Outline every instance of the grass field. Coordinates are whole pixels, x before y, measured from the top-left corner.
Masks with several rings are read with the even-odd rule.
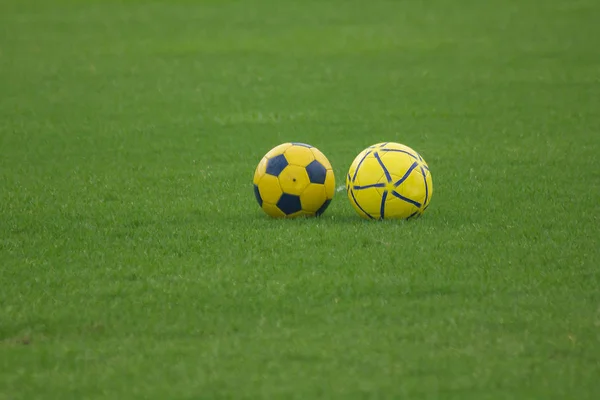
[[[242,398],[287,399],[600,399],[600,4],[594,0],[268,1],[0,0],[0,400],[67,399],[197,399]],[[340,187],[352,158],[365,147],[379,141],[400,141],[418,150],[429,163],[436,189],[425,217],[408,223],[362,221],[341,191],[320,220],[269,220],[255,203],[251,181],[256,164],[271,147],[286,141],[310,142],[329,156]]]

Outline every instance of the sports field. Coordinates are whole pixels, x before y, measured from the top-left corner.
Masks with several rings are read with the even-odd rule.
[[[600,394],[600,3],[595,0],[274,1],[0,0],[0,400],[163,399],[554,399],[597,400]],[[321,219],[273,220],[264,215],[254,199],[252,179],[257,162],[272,146],[289,141],[308,142],[325,153],[333,165],[339,188],[353,159],[365,146],[384,141],[400,142],[419,150],[430,166],[435,190],[424,217],[407,222],[361,220],[341,190]]]

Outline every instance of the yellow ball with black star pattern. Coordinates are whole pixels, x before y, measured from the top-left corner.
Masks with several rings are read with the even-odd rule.
[[[255,170],[253,182],[255,197],[262,210],[271,217],[282,218],[309,217],[322,215],[328,207],[334,195],[335,189],[335,179],[331,165],[323,153],[313,146],[301,143],[284,143],[270,150],[262,159]]]
[[[399,143],[387,142],[370,146],[358,154],[349,169],[346,179],[346,186],[348,197],[355,211],[363,218],[379,220],[386,219],[408,219],[422,215],[429,205],[432,197],[433,189],[432,177],[428,165],[418,152],[407,146]]]

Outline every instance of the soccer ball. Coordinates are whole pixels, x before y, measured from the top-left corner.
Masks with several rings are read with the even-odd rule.
[[[304,216],[320,216],[328,207],[334,195],[335,187],[335,179],[331,165],[326,157],[317,148],[301,143],[284,143],[274,148],[265,155],[256,168],[253,181],[255,197],[263,211],[272,217],[285,217],[290,218]]]
[[[431,200],[433,188],[432,179],[428,166],[421,156],[414,150],[402,144],[387,142],[373,145],[362,151],[355,159],[349,169],[346,180],[346,187],[348,196],[353,207],[361,217],[369,219],[407,219],[420,216],[427,208]]]

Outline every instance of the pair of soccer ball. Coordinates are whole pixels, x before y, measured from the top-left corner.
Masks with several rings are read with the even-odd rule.
[[[430,203],[433,187],[431,175],[427,164],[417,152],[402,144],[387,142],[370,146],[359,153],[350,166],[346,179],[346,189],[348,197],[355,210],[361,217],[369,219],[409,219],[422,214]],[[335,190],[335,180],[333,171],[330,163],[323,153],[313,146],[301,143],[284,143],[270,150],[262,159],[255,170],[253,182],[255,196],[262,210],[270,216],[286,218],[319,216],[324,213],[334,196]]]

